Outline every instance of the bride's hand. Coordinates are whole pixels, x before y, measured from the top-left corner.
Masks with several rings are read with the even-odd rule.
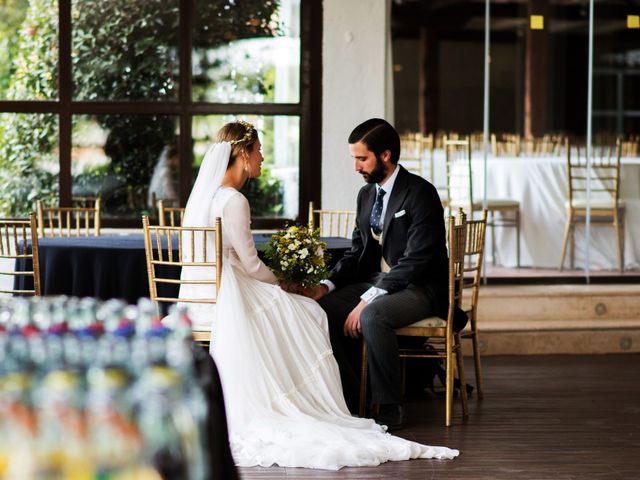
[[[297,284],[288,283],[286,282],[280,281],[279,284],[282,289],[289,293],[304,295],[304,289],[301,285]]]
[[[329,290],[327,284],[320,284],[310,288],[305,289],[303,294],[317,301],[323,297],[327,294]]]

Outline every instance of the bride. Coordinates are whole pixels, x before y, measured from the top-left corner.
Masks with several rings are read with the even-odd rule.
[[[210,325],[212,330],[211,351],[220,373],[225,398],[231,447],[235,462],[240,466],[270,466],[318,468],[336,470],[346,466],[374,466],[384,462],[420,458],[450,459],[458,455],[458,450],[421,445],[386,433],[386,428],[369,419],[352,417],[345,404],[337,364],[331,351],[326,315],[316,302],[303,296],[285,292],[277,283],[276,277],[258,257],[250,229],[250,208],[247,200],[239,191],[245,182],[260,175],[262,162],[261,145],[254,127],[246,122],[233,122],[221,127],[216,142],[206,154],[186,207],[183,225],[188,226],[212,226],[216,217],[222,220],[223,255],[222,280],[216,305],[189,305],[194,323]],[[203,294],[202,285],[182,285],[180,297]],[[184,267],[182,277],[192,279],[198,274]]]

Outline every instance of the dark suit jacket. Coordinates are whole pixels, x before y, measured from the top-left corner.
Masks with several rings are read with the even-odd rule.
[[[376,195],[376,184],[367,184],[358,192],[356,222],[352,240],[352,247],[337,264],[332,271],[329,278],[338,288],[348,284],[365,281],[380,270],[380,259],[383,255],[391,270],[374,285],[393,294],[412,285],[434,294],[439,301],[439,311],[446,310],[448,283],[448,262],[443,208],[436,188],[426,180],[398,166],[399,170],[385,213],[382,248],[372,235],[369,219]]]

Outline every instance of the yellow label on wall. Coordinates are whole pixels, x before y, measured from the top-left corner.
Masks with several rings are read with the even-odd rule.
[[[544,17],[541,15],[531,15],[530,18],[530,28],[533,30],[543,30],[544,28]]]
[[[628,15],[627,18],[627,28],[632,29],[639,29],[640,27],[640,15]]]

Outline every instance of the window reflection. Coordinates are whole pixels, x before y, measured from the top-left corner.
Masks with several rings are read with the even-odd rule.
[[[243,2],[241,9],[234,0],[211,2],[202,0],[196,2],[193,58],[193,100],[226,103],[297,103],[299,99],[300,43],[300,0],[265,1]]]
[[[163,199],[177,201],[179,193],[179,178],[177,166],[177,119],[169,116],[139,115],[135,116],[115,115],[98,116],[78,116],[74,118],[72,161],[72,197],[100,196],[105,217],[135,217],[142,213],[155,214],[156,200]]]
[[[72,5],[72,50],[74,98],[80,100],[156,100],[177,98],[178,54],[178,0],[148,0],[136,2],[123,2],[115,0],[73,0]]]
[[[59,162],[58,157],[58,116],[53,114],[0,113],[0,217],[10,217],[25,216],[35,210],[35,202],[39,199],[49,205],[58,205]]]

